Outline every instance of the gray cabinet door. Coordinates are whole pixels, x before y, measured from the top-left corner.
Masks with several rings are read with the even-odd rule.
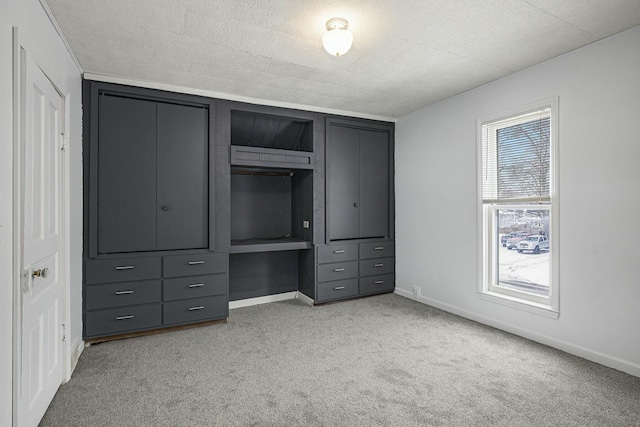
[[[329,240],[335,240],[359,238],[360,228],[359,224],[360,220],[360,153],[359,130],[336,125],[330,125],[328,130],[327,149],[327,175],[329,203]]]
[[[164,103],[157,103],[157,250],[204,248],[208,246],[208,181],[209,177],[208,166],[208,111],[203,108]]]
[[[328,223],[330,241],[349,239],[372,238],[376,237],[381,238],[389,236],[390,173],[389,169],[390,139],[388,131],[380,130],[356,128],[330,123],[328,127],[327,148],[327,159],[328,205],[329,214]]]
[[[360,225],[359,234],[361,238],[382,237],[388,237],[389,221],[389,137],[387,132],[368,130],[360,130]]]
[[[99,101],[97,219],[98,253],[111,253],[156,250],[156,103],[147,101],[114,96],[101,95]]]

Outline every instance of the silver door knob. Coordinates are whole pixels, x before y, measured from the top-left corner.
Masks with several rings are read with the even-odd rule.
[[[44,268],[42,269],[34,270],[32,274],[33,278],[38,277],[47,278],[49,273],[49,272],[48,268]]]

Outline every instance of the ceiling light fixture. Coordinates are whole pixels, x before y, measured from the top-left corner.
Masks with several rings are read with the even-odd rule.
[[[333,18],[327,21],[326,26],[327,32],[323,34],[322,40],[325,50],[330,54],[336,56],[344,55],[351,47],[353,40],[353,35],[348,30],[348,21],[341,18]]]

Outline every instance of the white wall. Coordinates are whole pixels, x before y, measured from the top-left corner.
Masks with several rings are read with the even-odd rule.
[[[640,228],[640,52],[640,26],[400,118],[396,129],[396,195],[397,281],[398,293],[411,297],[414,284],[421,287],[422,302],[516,333],[624,371],[640,376]],[[478,299],[478,239],[476,152],[476,118],[553,96],[559,96],[560,204],[560,317],[555,320]]]
[[[69,151],[69,163],[71,231],[71,293],[72,321],[67,335],[71,343],[81,343],[81,264],[82,242],[82,217],[81,122],[81,77],[79,71],[41,6],[37,0],[3,0],[0,4],[0,426],[11,426],[12,414],[11,400],[12,386],[12,288],[18,285],[18,279],[12,277],[13,261],[13,152],[13,80],[12,27],[17,26],[21,34],[41,57],[53,78],[67,90],[71,104]]]

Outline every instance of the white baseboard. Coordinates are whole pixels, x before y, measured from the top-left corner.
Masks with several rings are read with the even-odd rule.
[[[291,292],[283,293],[279,294],[266,296],[234,301],[229,301],[229,308],[230,310],[238,308],[252,306],[262,304],[275,302],[292,299],[296,299],[298,291],[293,291]]]
[[[298,299],[308,305],[313,306],[315,305],[315,301],[311,298],[304,294],[298,291],[296,297]]]
[[[640,378],[640,365],[627,361],[580,346],[526,329],[516,327],[498,320],[488,317],[432,299],[420,296],[415,300],[411,292],[401,289],[396,288],[395,293],[399,295],[465,318],[514,334],[545,345],[561,350],[565,352],[591,361],[629,374]]]

